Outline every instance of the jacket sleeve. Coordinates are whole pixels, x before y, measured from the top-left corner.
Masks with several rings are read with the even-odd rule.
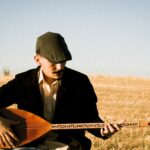
[[[82,99],[84,103],[83,106],[84,104],[83,112],[82,112],[84,116],[85,119],[86,117],[87,122],[100,123],[105,122],[100,118],[99,113],[97,107],[97,97],[95,93],[94,89],[90,81],[86,75],[85,79],[84,79],[80,89],[80,99]],[[89,129],[88,131],[94,135],[98,137],[99,137],[103,138],[100,133],[100,129]]]
[[[18,89],[18,85],[19,81],[18,83],[17,78],[14,79],[10,81],[6,84],[1,87],[0,88],[0,108],[3,108],[15,103],[16,103],[16,102],[18,98],[17,93]]]

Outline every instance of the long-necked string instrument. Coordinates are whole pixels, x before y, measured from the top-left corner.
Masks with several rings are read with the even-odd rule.
[[[105,123],[79,123],[61,124],[52,124],[40,117],[34,114],[23,110],[12,108],[5,108],[0,110],[1,115],[11,120],[15,120],[18,121],[18,119],[21,123],[18,125],[12,127],[13,130],[20,140],[20,143],[15,147],[19,147],[29,143],[33,141],[38,139],[43,136],[47,133],[52,130],[57,130],[76,129],[94,129],[103,128],[105,125]],[[150,122],[144,121],[141,121],[137,122],[125,122],[120,124],[121,127],[135,128],[138,127],[146,127],[150,126]],[[4,146],[2,146],[0,142],[0,148],[6,149],[10,147]]]

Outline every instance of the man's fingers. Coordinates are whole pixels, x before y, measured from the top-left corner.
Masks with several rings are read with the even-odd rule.
[[[16,141],[17,142],[19,142],[19,140],[15,134],[10,130],[12,129],[9,129],[8,133],[10,137]]]
[[[104,128],[101,128],[100,131],[102,136],[106,136],[104,134]]]
[[[5,143],[3,141],[1,135],[0,138],[0,143],[3,148],[5,145]]]
[[[105,127],[101,129],[101,135],[104,136],[109,136],[115,133],[121,129],[118,124],[107,124],[104,126]]]
[[[107,125],[109,130],[112,135],[114,133],[118,130],[113,126],[115,125],[109,124]]]
[[[121,125],[117,123],[118,124],[113,124],[113,125],[116,129],[118,131],[122,130],[121,129]]]
[[[5,140],[8,146],[14,148],[15,147],[13,139],[10,137],[8,133],[6,133],[4,134]]]
[[[110,136],[121,130],[121,126],[122,128],[121,124],[125,122],[125,120],[123,121],[119,122],[121,123],[117,123],[109,124],[111,123],[105,124],[104,128],[100,128],[102,129],[100,131],[102,136]]]
[[[10,148],[14,148],[15,147],[13,141],[9,136],[9,135],[6,134],[8,133],[4,133],[1,137],[2,142],[4,146],[6,146]]]
[[[4,134],[1,134],[0,138],[1,136],[1,140],[2,146],[5,146],[13,148],[15,147],[15,143],[20,141],[19,140],[16,136],[17,135],[14,135],[12,131],[10,130],[12,129],[8,129],[8,131],[3,133]]]
[[[101,128],[101,135],[104,136],[108,135],[110,133],[109,129],[107,125],[105,125],[104,128]]]

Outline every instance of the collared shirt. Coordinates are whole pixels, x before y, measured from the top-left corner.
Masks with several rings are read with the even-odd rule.
[[[40,68],[39,77],[39,82],[40,94],[41,92],[42,99],[44,103],[44,117],[50,122],[52,121],[53,117],[55,111],[56,99],[57,92],[61,84],[61,80],[55,81],[50,85],[45,81],[43,74],[41,69]]]

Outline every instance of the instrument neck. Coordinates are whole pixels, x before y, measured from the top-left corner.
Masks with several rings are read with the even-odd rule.
[[[70,129],[94,129],[98,128],[96,129],[103,128],[105,125],[105,123],[71,123],[69,124],[52,124],[52,129],[55,130]],[[150,126],[150,123],[145,121],[142,121],[138,122],[129,122],[119,123],[119,124],[121,127],[130,128],[143,127]],[[117,123],[112,123],[115,124]]]

